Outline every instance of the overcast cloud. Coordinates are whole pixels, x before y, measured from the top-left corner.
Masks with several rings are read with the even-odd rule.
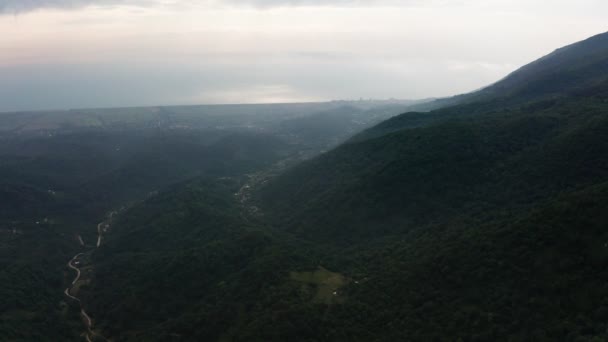
[[[554,0],[549,6],[542,0],[401,0],[354,1],[343,0],[0,0],[0,80],[0,111],[115,106],[210,103],[303,101],[361,98],[418,98],[450,95],[470,91],[498,80],[522,65],[565,45],[608,30],[608,2],[596,0]]]
[[[197,0],[99,0],[0,0],[0,12],[5,13],[21,13],[34,10],[48,8],[71,9],[75,9],[91,5],[105,6],[112,5],[131,5],[145,7],[168,6],[184,4],[194,5],[196,4],[220,6],[247,6],[259,8],[291,7],[314,6],[368,6],[391,5],[420,4],[424,2],[417,0],[312,0]]]
[[[0,12],[5,13],[21,13],[33,10],[47,8],[76,8],[93,4],[100,5],[115,4],[124,3],[124,1],[118,0],[114,1],[110,0],[0,0]]]

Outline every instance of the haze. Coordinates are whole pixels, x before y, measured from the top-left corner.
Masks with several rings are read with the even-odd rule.
[[[600,0],[552,1],[550,6],[541,0],[383,1],[262,1],[160,1],[0,0],[0,111],[178,104],[292,102],[366,98],[419,98],[445,96],[470,91],[498,80],[522,65],[552,51],[554,47],[569,44],[607,29],[608,3]]]

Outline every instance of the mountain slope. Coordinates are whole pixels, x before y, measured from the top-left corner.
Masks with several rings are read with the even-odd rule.
[[[461,214],[465,209],[469,214],[481,215],[489,209],[500,207],[506,209],[529,205],[540,199],[550,197],[562,191],[594,183],[608,177],[608,145],[605,138],[608,134],[608,105],[574,102],[568,106],[550,107],[540,111],[499,113],[472,119],[452,119],[427,127],[404,130],[361,142],[347,144],[318,158],[293,169],[272,182],[260,192],[261,200],[269,211],[280,217],[281,224],[309,235],[313,229],[324,235],[334,232],[347,240],[379,235],[384,230],[395,231],[439,219],[438,214],[448,217]],[[587,109],[583,114],[578,109]]]
[[[604,98],[607,94],[606,83],[608,79],[608,63],[605,57],[608,52],[608,33],[602,33],[582,41],[561,48],[513,72],[500,81],[474,92],[436,100],[411,107],[415,111],[429,111],[454,106],[473,103],[478,107],[484,102],[486,106],[503,107],[513,105],[521,105],[531,100],[548,99],[568,95],[574,95],[597,87],[601,88]]]
[[[216,340],[245,335],[252,331],[259,335],[262,328],[257,326],[271,314],[261,303],[265,302],[277,306],[280,300],[285,308],[292,306],[306,308],[309,304],[305,296],[291,298],[290,294],[297,293],[299,285],[289,280],[289,271],[313,264],[299,250],[304,251],[288,239],[272,233],[259,222],[249,220],[243,217],[233,193],[238,187],[231,181],[199,180],[176,186],[157,196],[152,197],[121,214],[113,226],[103,247],[94,255],[95,275],[92,287],[80,292],[87,297],[86,303],[107,338],[118,341]]]
[[[603,33],[577,43],[561,48],[546,56],[517,70],[502,80],[484,89],[479,93],[503,97],[512,96],[527,98],[543,96],[558,96],[566,94],[574,94],[578,91],[606,82],[608,78],[608,62],[606,58],[608,51],[608,33]]]
[[[202,175],[216,177],[240,175],[281,159],[294,148],[274,136],[258,133],[217,131],[209,135],[207,131],[139,129],[118,131],[106,130],[81,130],[39,135],[24,134],[13,137],[1,136],[0,160],[0,279],[4,285],[0,287],[0,340],[19,341],[81,341],[82,324],[77,303],[67,298],[63,291],[73,280],[73,271],[65,266],[76,254],[95,246],[97,239],[96,225],[104,214],[141,199],[176,182]],[[87,281],[81,280],[76,286],[79,287]]]
[[[563,340],[600,341],[608,339],[608,236],[604,230],[608,223],[608,111],[606,75],[602,68],[608,60],[605,35],[560,50],[481,92],[487,95],[430,113],[409,113],[386,121],[331,151],[293,167],[277,177],[251,184],[253,197],[236,199],[235,192],[244,186],[233,179],[210,179],[183,184],[151,197],[122,213],[105,241],[106,245],[94,254],[94,280],[83,296],[103,333],[117,341],[157,340],[296,341],[489,341],[544,341]]]
[[[343,324],[354,317],[348,312],[357,309],[363,318],[353,323],[383,340],[407,339],[417,341],[440,340],[492,340],[507,341],[602,340],[606,338],[606,323],[608,304],[605,299],[608,294],[608,249],[606,245],[608,237],[604,228],[608,219],[605,209],[608,204],[607,183],[603,183],[562,195],[539,205],[528,213],[515,217],[509,216],[485,222],[461,221],[456,220],[422,228],[405,239],[396,239],[360,258],[359,264],[367,265],[367,281],[347,292],[350,299],[334,324]]]
[[[410,113],[388,120],[334,150],[288,171],[257,190],[258,205],[273,225],[300,238],[318,243],[333,253],[338,271],[363,275],[364,283],[348,290],[349,299],[332,324],[343,327],[357,325],[382,340],[406,339],[423,341],[461,338],[465,340],[538,340],[607,338],[605,320],[607,288],[605,233],[601,227],[608,226],[606,188],[608,180],[608,107],[607,95],[608,35],[604,34],[560,50],[524,68],[457,105],[428,113]]]

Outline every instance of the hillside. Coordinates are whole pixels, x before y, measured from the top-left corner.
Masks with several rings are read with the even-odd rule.
[[[110,212],[125,208],[183,182],[201,177],[207,179],[231,179],[236,183],[252,174],[277,164],[286,165],[314,155],[372,123],[397,113],[402,103],[356,103],[357,110],[350,115],[345,103],[176,107],[82,110],[82,111],[0,114],[0,274],[0,279],[7,285],[0,288],[0,335],[11,341],[80,341],[83,327],[78,306],[63,293],[73,279],[73,270],[65,266],[74,256],[95,246],[97,239],[97,224]],[[334,122],[331,131],[318,131],[316,123]],[[80,287],[89,280],[80,280],[76,286]]]
[[[502,108],[515,105],[522,105],[529,101],[537,101],[544,99],[549,101],[564,96],[599,94],[607,95],[608,65],[605,57],[608,52],[608,33],[602,33],[579,42],[558,49],[550,54],[524,66],[497,82],[474,92],[436,100],[412,106],[411,110],[424,111],[430,111],[442,108],[473,103],[475,109],[491,107]]]
[[[295,256],[301,253],[282,237],[277,238],[265,224],[231,216],[241,210],[241,204],[234,195],[246,181],[270,170],[276,172],[335,146],[365,128],[399,113],[416,101],[371,101],[308,103],[178,106],[134,108],[88,109],[45,112],[0,113],[0,279],[7,285],[0,288],[0,336],[11,341],[80,341],[85,339],[81,308],[71,295],[83,300],[94,269],[99,269],[99,282],[112,275],[116,263],[128,267],[121,250],[130,244],[147,252],[141,254],[142,260],[127,260],[137,269],[168,258],[190,260],[190,255],[180,254],[181,250],[199,244],[192,267],[214,269],[219,277],[229,276],[244,282],[241,268],[247,265],[230,254],[245,249],[239,258],[268,258],[247,266],[266,277],[288,275],[294,267],[284,267],[271,274],[267,267],[284,264],[282,251],[292,249]],[[120,312],[124,305],[108,309],[92,301],[84,307],[110,336],[171,338],[162,327],[152,331],[150,326],[168,323],[158,316],[150,315],[148,306],[137,305],[139,300],[158,293],[153,286],[140,287],[140,279],[159,280],[155,267],[148,267],[139,279],[125,276],[120,279],[132,291],[127,299],[114,289],[91,285],[98,297],[107,299],[108,303],[123,302],[148,321],[114,325],[112,318],[130,318]],[[209,291],[214,295],[200,299],[201,305],[216,306],[209,315],[218,314],[217,327],[199,331],[198,336],[225,334],[225,328],[236,322],[224,322],[223,315],[241,311],[234,294]],[[106,258],[92,258],[93,249],[101,246],[100,221],[110,220],[107,216],[131,209],[123,241],[120,227],[116,231],[116,238],[108,241],[108,249],[115,251]],[[142,232],[134,242],[126,232],[132,227],[147,228],[156,219],[162,221],[149,232]],[[177,202],[195,211],[208,209],[208,216],[173,213]],[[193,288],[210,289],[208,282],[225,279],[192,277]],[[233,265],[208,266],[209,260],[218,261],[209,251],[237,262]],[[70,262],[95,262],[83,268],[81,277],[74,283],[74,264]],[[217,219],[213,235],[202,231],[210,226],[197,222],[210,217]],[[218,194],[194,203],[188,194],[207,192]],[[181,327],[191,324],[192,312],[174,320]],[[186,228],[194,229],[185,240],[176,241],[178,234],[172,234],[173,229],[184,232]],[[174,304],[187,311],[189,302],[181,296]],[[215,304],[216,295],[235,306]],[[158,255],[149,250],[164,244],[164,251]],[[162,308],[158,311],[175,313],[174,309]],[[180,269],[182,261],[167,269]],[[319,271],[321,275],[333,277],[331,272]],[[285,289],[298,285],[287,281]],[[323,292],[326,298],[331,287],[326,286]],[[94,340],[100,336],[90,333],[88,337]],[[274,292],[266,290],[263,294],[273,296]],[[257,308],[256,316],[264,317]],[[305,263],[307,269],[315,263]]]
[[[577,43],[558,49],[552,53],[536,61],[525,66],[509,75],[504,79],[482,90],[481,93],[500,97],[518,97],[523,99],[541,97],[553,97],[563,95],[575,95],[580,92],[584,93],[587,89],[607,83],[608,63],[606,59],[608,52],[608,33],[603,33]]]
[[[250,177],[205,178],[178,184],[120,213],[103,247],[91,256],[95,268],[91,285],[80,289],[103,335],[117,341],[198,339],[231,341],[300,340],[304,341],[487,340],[535,341],[607,339],[608,256],[605,209],[608,205],[608,74],[601,69],[607,59],[605,35],[557,51],[490,87],[493,95],[426,113],[407,113],[388,120],[360,134],[335,149],[294,166],[274,178],[261,171]],[[304,118],[282,124],[289,131],[295,123],[303,137],[315,132],[334,133],[338,123],[319,131],[315,121]],[[250,189],[252,198],[239,196],[245,185]],[[345,114],[338,110],[328,114],[338,120]],[[552,90],[557,78],[561,81],[558,94]],[[592,64],[580,62],[594,56]]]
[[[574,101],[557,106],[534,111],[512,111],[465,119],[451,118],[426,127],[403,130],[365,141],[346,144],[314,160],[305,163],[284,174],[260,191],[261,199],[270,212],[282,216],[281,223],[309,235],[313,228],[324,234],[335,233],[348,240],[367,235],[378,236],[382,230],[400,230],[437,220],[439,215],[451,216],[466,213],[480,215],[497,208],[508,210],[530,205],[565,191],[604,180],[607,175],[607,162],[603,157],[608,151],[605,137],[608,132],[608,118],[605,114],[607,107],[602,101]],[[347,235],[342,227],[348,227]]]
[[[152,193],[178,182],[204,175],[208,177],[237,176],[272,164],[295,150],[274,136],[257,133],[221,133],[215,142],[209,143],[205,134],[180,131],[165,132],[161,137],[157,131],[129,131],[125,132],[105,131],[64,132],[49,136],[25,136],[8,140],[0,149],[0,279],[4,285],[0,289],[0,335],[10,341],[80,341],[78,334],[82,328],[78,312],[63,292],[70,273],[65,264],[77,253],[94,244],[97,237],[95,227],[106,213],[147,197]]]
[[[258,205],[273,225],[302,239],[315,242],[332,251],[337,269],[348,274],[365,274],[369,282],[351,291],[343,314],[333,324],[352,324],[354,307],[366,311],[371,320],[355,320],[373,335],[387,340],[403,338],[425,340],[460,337],[464,340],[538,340],[606,338],[603,300],[608,294],[606,267],[605,233],[599,228],[608,224],[602,208],[608,206],[605,185],[608,180],[608,82],[608,42],[605,34],[559,50],[480,92],[478,98],[428,113],[408,113],[389,120],[359,135],[336,149],[287,171],[258,190]],[[575,284],[584,289],[569,291]]]
[[[206,180],[199,180],[177,186],[134,207],[118,218],[104,247],[94,255],[95,274],[91,288],[81,288],[80,294],[87,298],[87,305],[107,338],[118,341],[142,340],[159,341],[191,339],[202,340],[217,340],[235,335],[244,336],[250,329],[259,334],[259,328],[247,326],[272,315],[264,305],[275,305],[299,290],[297,284],[287,281],[289,271],[314,264],[295,248],[288,238],[273,234],[261,223],[243,218],[236,200],[232,194],[236,184],[230,181],[218,182]],[[289,299],[303,308],[307,305],[306,298]]]

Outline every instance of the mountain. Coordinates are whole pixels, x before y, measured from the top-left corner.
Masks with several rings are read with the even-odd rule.
[[[577,43],[558,49],[552,53],[536,61],[525,66],[509,75],[504,79],[480,91],[480,95],[503,97],[517,97],[525,99],[532,99],[540,97],[554,97],[564,95],[586,94],[589,90],[598,87],[606,91],[606,85],[608,70],[608,62],[606,58],[608,51],[608,33],[603,33]],[[605,92],[599,94],[606,96]]]
[[[62,292],[72,283],[72,271],[65,266],[74,255],[87,251],[97,240],[96,226],[106,213],[149,197],[155,192],[193,177],[236,177],[259,168],[268,166],[293,152],[294,148],[275,136],[253,132],[216,132],[214,141],[208,142],[209,133],[175,130],[160,133],[154,129],[148,130],[63,132],[42,136],[22,136],[7,140],[0,149],[0,280],[3,285],[0,289],[0,340],[15,341],[81,341],[82,324],[79,307]]]
[[[608,64],[605,57],[608,52],[608,33],[602,33],[582,41],[561,48],[517,70],[498,82],[474,92],[428,102],[413,106],[412,110],[422,110],[427,111],[466,103],[499,101],[499,106],[516,105],[532,100],[539,100],[543,98],[549,101],[564,95],[590,95],[607,96],[608,87],[607,83]]]
[[[603,69],[608,61],[608,33],[558,50],[525,67],[474,96],[494,93],[493,99],[474,103],[465,103],[427,113],[407,113],[393,118],[365,131],[331,152],[296,167],[272,182],[261,191],[261,197],[271,210],[288,213],[296,221],[302,222],[305,217],[319,217],[305,213],[310,209],[316,212],[330,203],[345,209],[336,212],[354,213],[352,221],[361,223],[359,214],[382,220],[395,215],[390,211],[386,212],[388,203],[401,211],[419,208],[422,202],[411,200],[413,194],[419,195],[419,200],[459,212],[463,200],[446,196],[478,193],[484,202],[493,199],[492,207],[516,200],[536,200],[535,189],[563,191],[565,185],[587,184],[603,179],[606,163],[600,157],[607,147],[603,137],[606,121],[605,109],[607,96],[601,90],[608,89],[608,72]],[[561,96],[547,100],[545,90],[555,85],[555,79],[562,79]],[[590,77],[570,77],[572,69]],[[500,184],[510,191],[505,192],[494,189]],[[410,220],[419,216],[400,212]],[[503,105],[516,98],[518,105]],[[512,189],[514,184],[527,184],[523,187]],[[327,212],[338,222],[343,220]],[[547,179],[542,174],[554,176]],[[306,208],[318,205],[316,209]]]
[[[334,260],[333,269],[346,274],[364,274],[365,284],[348,289],[348,299],[333,324],[345,329],[355,324],[380,340],[508,340],[605,339],[608,286],[606,237],[601,227],[608,224],[603,208],[608,207],[608,81],[608,33],[559,50],[519,70],[499,82],[476,93],[459,97],[454,105],[426,113],[409,113],[387,120],[329,152],[292,168],[257,190],[257,204],[273,226],[330,250]]]
[[[270,314],[266,305],[280,306],[279,300],[298,289],[284,279],[285,272],[312,265],[301,252],[302,248],[279,233],[274,233],[260,222],[243,218],[232,193],[239,188],[231,181],[199,180],[176,186],[133,207],[118,218],[102,249],[95,253],[92,263],[97,266],[90,286],[80,288],[79,295],[86,298],[86,306],[106,338],[118,341],[139,340],[153,341],[188,340],[216,340],[229,337],[233,334],[245,335],[249,325]],[[256,328],[251,328],[256,333],[261,332]]]
[[[231,182],[238,185],[261,170],[281,168],[317,154],[341,142],[362,129],[398,113],[408,106],[409,101],[336,101],[326,103],[202,106],[102,109],[22,113],[0,113],[0,279],[4,285],[0,289],[0,339],[12,341],[81,341],[84,328],[79,304],[63,292],[69,287],[71,295],[77,295],[80,288],[84,291],[91,279],[88,274],[93,268],[83,269],[83,277],[73,284],[74,270],[66,266],[69,260],[83,252],[90,260],[98,238],[98,223],[110,212],[119,212],[185,184],[200,178],[213,182]],[[251,240],[252,246],[268,237],[267,229],[243,229],[213,235],[223,243],[203,240],[208,236],[199,232],[189,236],[190,240],[215,250],[234,245],[223,254],[236,252]],[[163,216],[162,227],[186,227],[188,223],[180,224],[181,216]],[[161,236],[168,236],[159,230],[145,234],[153,240],[141,239],[142,248]],[[221,222],[247,222],[227,215],[213,214]],[[236,213],[241,209],[231,192],[221,195],[234,201],[230,205]],[[162,206],[153,208],[160,213],[172,209],[173,202],[163,202]],[[167,239],[177,258],[182,244]],[[233,189],[227,186],[200,186],[204,189]],[[95,264],[101,272],[107,269],[101,261]],[[205,229],[206,225],[194,225],[195,230]],[[151,210],[147,204],[141,204],[142,210]],[[149,253],[141,257],[157,260]],[[112,258],[99,259],[111,264]],[[242,242],[232,240],[242,235]],[[332,129],[324,129],[329,122]],[[217,211],[231,212],[217,207]]]
[[[601,69],[607,59],[605,34],[558,51],[526,67],[458,104],[426,113],[406,113],[373,126],[334,149],[284,170],[256,173],[242,179],[204,180],[179,185],[120,213],[103,248],[93,255],[95,270],[91,285],[81,291],[104,336],[118,341],[203,339],[210,340],[351,340],[355,341],[504,340],[602,340],[608,338],[606,322],[608,310],[608,236],[603,228],[608,225],[608,139],[608,99],[605,87],[608,74]],[[302,127],[314,127],[313,123],[302,122]]]
[[[556,51],[481,91],[434,103],[443,107],[429,112],[407,112],[347,138],[367,126],[358,120],[369,115],[378,121],[396,108],[392,105],[370,108],[339,102],[299,116],[300,105],[280,121],[267,119],[290,106],[270,106],[270,113],[239,127],[232,125],[248,115],[198,117],[185,108],[138,117],[131,122],[83,130],[39,131],[28,137],[13,121],[10,136],[0,148],[3,154],[1,198],[16,202],[0,221],[11,228],[0,231],[0,280],[11,285],[2,288],[0,307],[0,331],[11,340],[80,340],[84,337],[100,341],[402,341],[602,341],[608,339],[608,215],[608,71],[608,35],[604,34]],[[65,263],[77,254],[82,276],[74,285]],[[81,307],[93,318],[86,331],[79,319]],[[50,220],[35,221],[26,215],[30,204],[40,216]],[[66,286],[81,302],[68,301],[61,292]],[[86,240],[78,247],[76,235]],[[321,151],[345,141],[327,153]]]

